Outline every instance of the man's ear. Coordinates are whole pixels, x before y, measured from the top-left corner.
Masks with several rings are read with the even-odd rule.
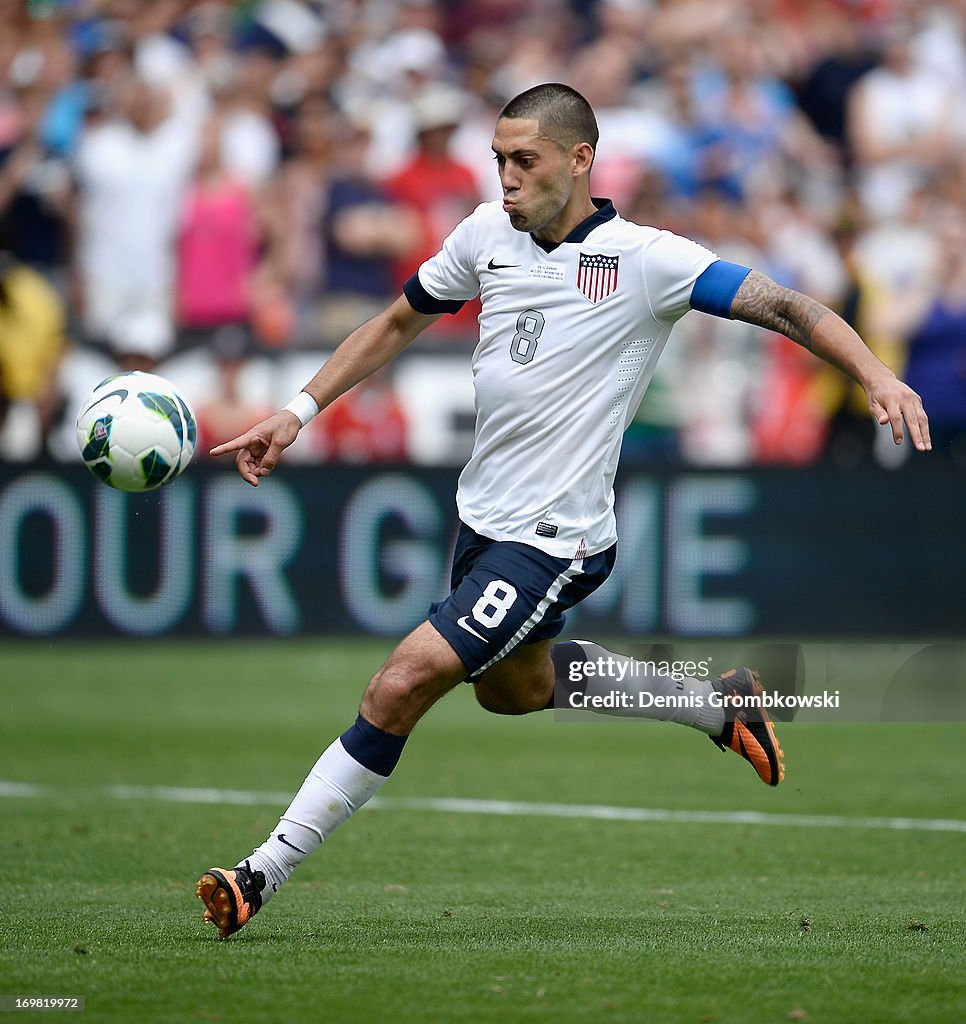
[[[593,147],[591,147],[589,143],[584,142],[577,144],[574,150],[574,160],[573,169],[575,176],[585,173],[588,173],[593,162],[595,154]]]

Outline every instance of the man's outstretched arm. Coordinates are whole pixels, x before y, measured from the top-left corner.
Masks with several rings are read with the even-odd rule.
[[[931,450],[928,422],[920,397],[875,356],[854,330],[829,308],[806,295],[779,285],[762,273],[752,270],[743,281],[732,302],[730,317],[781,333],[849,375],[865,389],[871,411],[879,424],[891,423],[895,444],[902,443],[904,419],[911,440],[917,450]]]
[[[303,390],[320,411],[361,381],[392,360],[427,327],[439,318],[439,314],[428,315],[417,312],[402,295],[388,308],[353,331],[337,349]],[[304,421],[300,414],[285,408],[233,439],[210,450],[214,456],[235,452],[237,468],[244,480],[254,486],[274,469],[283,450],[295,440]]]

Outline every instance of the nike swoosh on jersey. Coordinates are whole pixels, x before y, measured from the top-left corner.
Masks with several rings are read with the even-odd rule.
[[[472,635],[476,637],[485,643],[489,642],[471,626],[467,623],[468,616],[462,616],[457,621],[457,625],[459,626]]]
[[[521,265],[515,264],[498,264],[491,258],[487,265],[487,269],[491,271],[502,269],[518,268]]]

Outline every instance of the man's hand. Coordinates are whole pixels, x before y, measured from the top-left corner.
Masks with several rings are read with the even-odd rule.
[[[736,293],[731,306],[731,318],[781,333],[843,371],[860,383],[867,395],[871,412],[880,425],[891,423],[893,438],[897,446],[903,442],[903,419],[911,441],[918,451],[931,450],[928,422],[920,397],[875,356],[850,326],[830,309],[806,295],[779,285],[763,274],[752,269],[747,275]]]
[[[918,451],[926,451],[932,448],[927,417],[920,396],[903,382],[891,374],[879,374],[873,381],[864,383],[871,412],[881,426],[890,423],[895,444],[900,445],[903,439],[903,419],[911,441]]]
[[[259,478],[270,474],[277,464],[282,451],[294,441],[301,427],[298,417],[290,411],[282,410],[256,425],[244,434],[211,449],[210,454],[214,457],[236,451],[236,466],[243,479],[253,486],[258,487]]]

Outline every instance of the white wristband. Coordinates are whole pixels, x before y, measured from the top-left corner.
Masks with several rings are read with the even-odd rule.
[[[303,427],[315,417],[320,411],[317,404],[311,395],[302,390],[291,402],[284,406],[284,409],[296,415]]]

